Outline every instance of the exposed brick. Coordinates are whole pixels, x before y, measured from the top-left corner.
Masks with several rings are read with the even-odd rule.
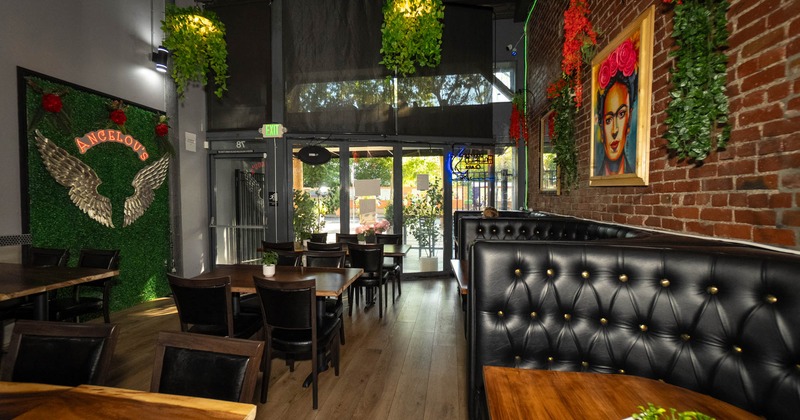
[[[676,218],[681,219],[698,219],[700,212],[698,208],[694,207],[678,207],[673,209],[672,215]]]
[[[736,210],[734,213],[734,220],[738,223],[744,223],[752,225],[775,225],[776,221],[776,216],[774,211],[770,210],[759,211],[751,210]]]
[[[756,140],[761,138],[761,128],[758,126],[752,126],[754,127],[742,128],[735,130],[731,133],[730,141],[735,143],[736,142]]]
[[[744,58],[750,57],[763,51],[772,46],[780,43],[786,39],[786,29],[780,27],[755,37],[752,41],[744,45],[741,53]]]
[[[732,220],[732,211],[727,209],[707,208],[703,208],[700,215],[703,220],[711,221],[724,222],[728,222]]]
[[[712,195],[712,200],[711,202],[712,206],[719,207],[723,207],[728,205],[728,196],[727,192],[722,194],[716,194]]]
[[[736,190],[752,190],[775,189],[777,186],[777,175],[767,175],[763,176],[759,176],[741,177],[736,180]]]
[[[702,191],[716,191],[729,190],[733,189],[733,180],[730,178],[716,178],[714,179],[709,179],[703,180],[702,185]]]
[[[800,210],[788,210],[783,212],[781,219],[781,226],[792,227],[800,227]]]
[[[662,228],[680,232],[684,230],[684,222],[675,219],[669,218],[663,218],[661,221],[661,226]]]
[[[771,172],[800,167],[800,153],[785,153],[780,155],[765,157],[760,160],[758,166],[758,172]]]
[[[728,205],[734,207],[747,207],[747,193],[731,193],[728,197]]]
[[[783,81],[776,85],[769,87],[766,92],[767,102],[773,102],[785,99],[787,97],[791,94],[791,83],[788,81]]]
[[[740,224],[719,223],[714,225],[714,235],[720,237],[745,240],[751,240],[753,227],[748,225]]]
[[[792,195],[791,193],[778,193],[770,195],[769,200],[769,208],[775,209],[788,208],[793,208]]]
[[[766,208],[769,202],[769,198],[768,194],[752,194],[748,196],[748,207],[753,208]]]
[[[718,174],[720,176],[726,176],[744,174],[749,174],[754,172],[756,165],[754,160],[733,160],[735,161],[724,162],[719,165]]]
[[[659,217],[648,217],[645,221],[645,225],[649,227],[658,228],[660,228],[662,219]]]
[[[753,240],[758,243],[768,244],[782,246],[797,246],[796,234],[795,231],[786,229],[780,229],[761,227],[754,227]]]
[[[773,137],[793,133],[800,131],[800,117],[795,117],[793,118],[789,118],[768,122],[763,125],[763,130],[762,132],[764,137]]]
[[[714,236],[714,224],[702,222],[686,222],[685,225],[687,232],[694,233],[707,236]]]
[[[767,106],[750,111],[742,112],[738,115],[738,126],[748,126],[752,124],[761,123],[778,119],[785,115],[780,104],[772,104]]]
[[[793,171],[790,173],[786,173],[781,176],[781,187],[788,189],[796,189],[800,188],[800,171]]]

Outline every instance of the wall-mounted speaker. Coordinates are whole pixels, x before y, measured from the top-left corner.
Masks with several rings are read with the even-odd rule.
[[[325,148],[321,146],[311,145],[301,148],[297,153],[297,158],[303,162],[312,165],[318,165],[326,163],[332,158],[331,153]]]

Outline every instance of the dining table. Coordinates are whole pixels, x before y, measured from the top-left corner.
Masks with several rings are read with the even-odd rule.
[[[183,396],[91,385],[81,385],[74,387],[32,383],[0,382],[0,419],[39,419],[80,420],[108,419],[129,420],[166,418],[175,419],[193,419],[248,420],[254,419],[256,414],[256,405],[250,404],[195,397]]]
[[[0,301],[29,296],[33,297],[34,303],[35,318],[39,320],[49,320],[48,292],[70,286],[86,283],[119,275],[119,270],[113,269],[75,267],[61,267],[57,266],[45,267],[38,267],[15,263],[0,263]]]
[[[275,274],[270,279],[280,281],[298,281],[316,278],[316,297],[338,297],[363,273],[363,269],[355,268],[302,267],[296,266],[277,266]],[[209,271],[194,277],[196,279],[202,279],[226,276],[231,277],[231,291],[235,293],[256,293],[253,276],[262,276],[262,265],[244,264],[232,264],[228,265],[218,264]]]
[[[631,375],[513,368],[493,366],[484,366],[484,380],[489,413],[493,420],[562,418],[625,419],[641,412],[651,404],[666,409],[669,416],[671,407],[679,412],[696,411],[718,419],[757,419],[760,418],[742,409],[707,395],[660,381]]]

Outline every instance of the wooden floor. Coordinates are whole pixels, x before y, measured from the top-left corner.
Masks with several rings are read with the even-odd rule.
[[[301,384],[310,371],[310,362],[299,362],[294,372],[290,372],[281,359],[273,360],[269,389],[269,401],[265,404],[258,404],[257,419],[330,419],[337,418],[360,419],[467,419],[466,382],[466,344],[463,331],[463,319],[455,279],[442,277],[403,282],[403,293],[394,304],[390,303],[383,319],[379,319],[377,308],[354,311],[352,318],[345,316],[346,345],[342,347],[341,374],[337,378],[331,369],[319,375],[319,410],[312,410],[311,388],[302,388]],[[179,330],[176,308],[170,299],[161,299],[112,314],[112,321],[121,325],[109,386],[149,391],[155,338],[159,330]]]

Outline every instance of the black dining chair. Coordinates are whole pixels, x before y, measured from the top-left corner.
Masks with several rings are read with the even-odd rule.
[[[356,300],[355,304],[358,304],[359,296],[356,292],[357,289],[365,289],[374,293],[377,290],[377,295],[379,310],[379,318],[383,317],[384,300],[388,296],[383,290],[386,286],[386,276],[383,270],[383,245],[379,244],[348,244],[351,267],[363,269],[364,273],[348,288],[349,313],[352,317],[353,303],[353,296]],[[368,292],[367,299],[371,298]],[[385,304],[388,305],[388,299]]]
[[[181,331],[202,334],[240,338],[249,338],[255,335],[262,327],[261,317],[257,314],[241,312],[237,314],[233,314],[230,276],[205,279],[189,279],[167,274],[168,280],[177,309],[181,327]]]
[[[322,232],[320,233],[313,233],[312,232],[311,237],[309,242],[326,243],[327,241],[328,233],[326,232]]]
[[[393,302],[396,298],[395,291],[395,281],[397,284],[397,295],[401,295],[401,280],[403,257],[384,257],[384,270],[392,281],[392,292]],[[402,234],[376,234],[376,242],[379,244],[383,244],[402,245]]]
[[[344,243],[339,242],[331,243],[325,243],[309,241],[306,246],[309,251],[340,251],[344,250]]]
[[[57,298],[50,303],[50,319],[60,321],[74,319],[79,322],[83,316],[102,313],[105,323],[110,323],[110,300],[112,287],[120,282],[116,276],[74,286],[72,297]],[[115,249],[80,249],[78,266],[86,268],[119,269],[120,251]]]
[[[278,260],[276,264],[278,266],[300,266],[301,264],[303,253],[302,251],[286,250],[274,250],[278,255]]]
[[[295,242],[268,242],[262,240],[262,250],[276,250],[293,251],[295,248]]]
[[[314,410],[318,408],[318,374],[323,367],[327,367],[329,358],[337,377],[339,373],[339,341],[337,337],[341,324],[340,319],[318,316],[315,279],[287,282],[277,281],[255,276],[254,283],[262,305],[266,336],[266,343],[261,402],[267,402],[268,388],[272,358],[277,357],[286,359],[292,371],[296,360],[311,360],[312,369],[311,380]]]
[[[245,403],[252,403],[264,352],[264,341],[258,341],[187,333],[169,332],[163,331],[158,334],[150,391],[160,393],[198,397]]]
[[[336,242],[339,243],[346,243],[348,244],[353,243],[357,244],[359,243],[358,236],[357,234],[353,234],[337,233],[336,236]]]
[[[77,386],[82,384],[105,385],[109,372],[112,358],[118,335],[118,331],[115,324],[88,323],[81,324],[46,321],[18,320],[13,329],[8,353],[3,359],[3,368],[0,380],[12,382],[27,382],[71,386]]]
[[[345,266],[346,251],[341,250],[339,251],[307,251],[305,254],[305,267],[318,267],[341,268]],[[342,323],[340,330],[340,344],[345,345],[345,336],[343,316],[343,305],[342,296],[340,295],[335,298],[329,297],[325,299],[325,316],[330,317],[339,318]]]

